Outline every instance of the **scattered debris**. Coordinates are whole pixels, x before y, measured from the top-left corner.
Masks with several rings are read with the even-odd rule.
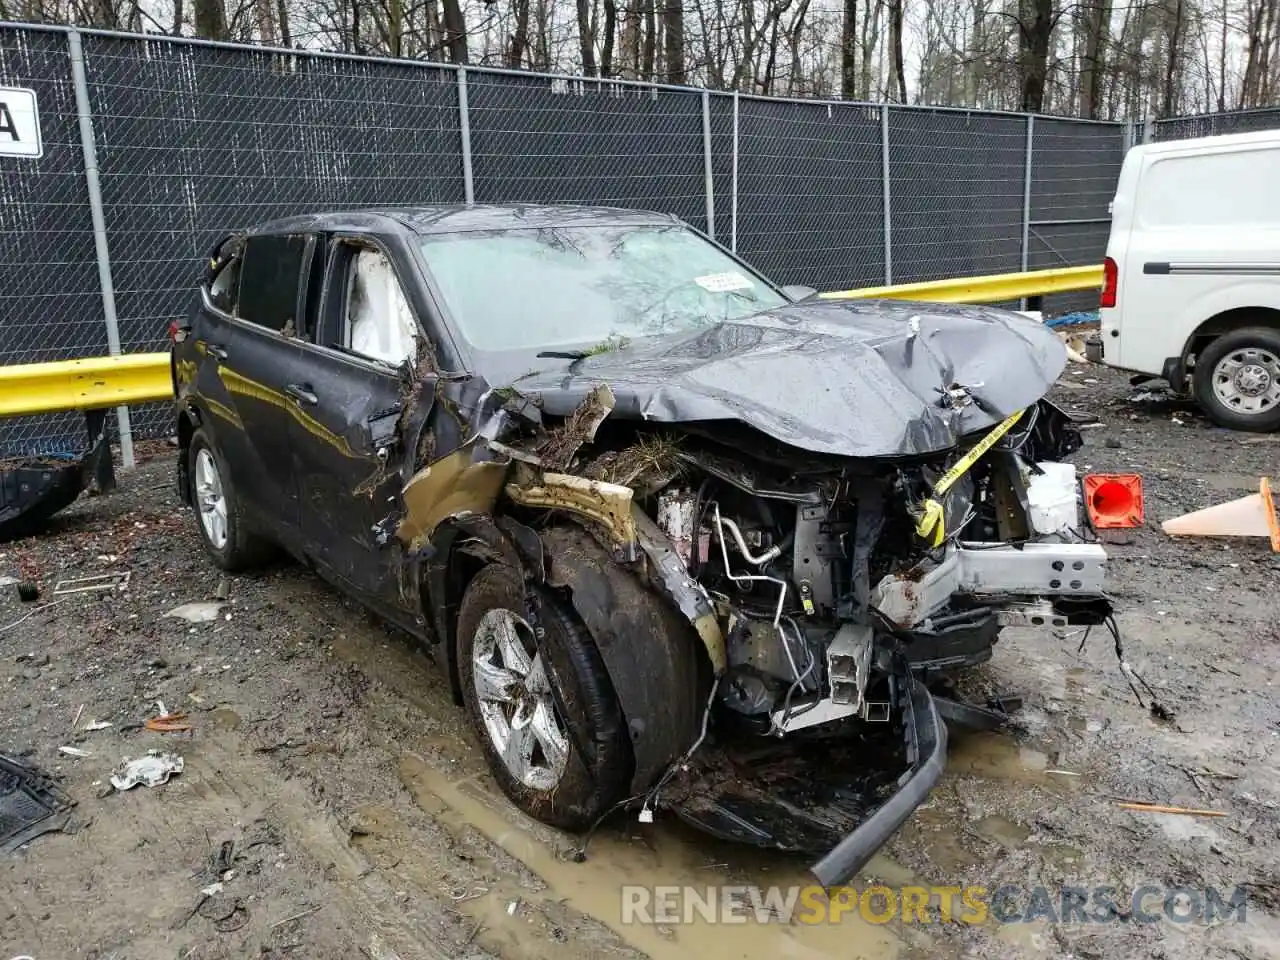
[[[38,585],[34,583],[26,582],[18,584],[18,591],[19,599],[23,602],[33,602],[39,598],[40,592]]]
[[[81,759],[90,758],[94,755],[90,752],[76,747],[63,745],[58,748],[59,752],[72,757]]]
[[[176,754],[152,751],[146,756],[135,759],[125,758],[110,778],[112,784],[117,790],[126,791],[141,783],[149,788],[167,783],[171,775],[182,773],[184,766],[184,759]]]
[[[1137,802],[1121,802],[1116,805],[1123,809],[1142,812],[1217,817],[1224,817],[1229,814],[1224,811],[1207,810],[1169,806]]]
[[[9,586],[19,584],[19,579],[10,575],[0,575],[0,587]]]
[[[155,717],[147,718],[142,725],[147,729],[157,732],[177,732],[193,730],[193,725],[187,721],[187,714],[183,712],[165,713]]]
[[[231,584],[230,579],[226,577],[222,577],[214,593],[215,599],[219,601],[225,601],[229,599]]]
[[[85,725],[81,729],[86,732],[94,732],[106,729],[113,726],[112,721],[101,720],[93,721]]]
[[[74,802],[56,786],[53,780],[35,768],[0,754],[0,854],[10,853],[44,833],[62,831],[67,825]]]
[[[60,596],[100,590],[125,589],[129,582],[131,571],[121,571],[107,574],[89,576],[59,581],[55,584],[53,592],[54,596]]]
[[[65,598],[62,600],[56,600],[36,608],[17,620],[0,628],[0,634],[18,626],[37,614],[61,603],[65,602]]]
[[[322,909],[322,905],[318,905],[275,922],[270,925],[270,929],[276,928],[292,921],[300,919],[315,913]]]
[[[202,623],[214,621],[218,618],[225,603],[218,601],[197,601],[181,605],[167,612],[165,616],[183,619],[190,623]]]

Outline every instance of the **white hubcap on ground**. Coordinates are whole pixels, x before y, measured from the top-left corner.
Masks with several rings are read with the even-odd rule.
[[[1213,387],[1216,398],[1228,408],[1241,413],[1252,415],[1267,413],[1280,404],[1280,358],[1269,350],[1257,347],[1245,347],[1231,352],[1219,361],[1213,372]]]
[[[227,504],[216,462],[208,448],[199,449],[196,457],[194,482],[196,503],[202,527],[210,543],[218,550],[224,549],[228,539]]]
[[[566,729],[558,716],[543,660],[533,641],[533,630],[523,618],[508,609],[497,608],[486,613],[477,627],[473,641],[472,673],[479,710],[488,736],[513,777],[528,787],[549,792],[559,783],[567,763],[569,747]]]

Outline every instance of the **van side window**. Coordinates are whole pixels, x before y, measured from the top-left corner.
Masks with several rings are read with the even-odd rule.
[[[342,344],[347,349],[376,360],[398,365],[415,357],[419,333],[412,310],[390,262],[380,250],[360,247],[349,260]]]
[[[296,315],[299,299],[299,288],[307,239],[305,235],[278,236],[265,235],[247,237],[241,259],[238,316],[254,324],[289,335],[296,333]]]

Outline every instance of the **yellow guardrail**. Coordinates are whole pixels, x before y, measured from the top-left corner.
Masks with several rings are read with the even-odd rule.
[[[0,416],[96,409],[169,399],[173,396],[168,352],[160,352],[20,365],[0,366]],[[1027,297],[1101,288],[1104,269],[1099,265],[963,278],[820,293],[825,299],[854,299],[885,298],[956,303],[986,303],[1012,301]]]
[[[173,396],[168,352],[160,352],[40,363],[0,366],[0,416],[6,416],[104,408],[168,399]]]
[[[955,303],[995,303],[1018,300],[1027,297],[1102,288],[1103,280],[1103,266],[1093,265],[1016,273],[960,278],[828,292],[819,295],[826,299],[860,299],[883,298]]]

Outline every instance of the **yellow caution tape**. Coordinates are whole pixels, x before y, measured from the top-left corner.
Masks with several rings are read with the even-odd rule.
[[[941,546],[945,539],[945,521],[943,507],[937,498],[942,496],[996,443],[1008,433],[1024,414],[1026,410],[1018,410],[995,427],[966,454],[944,473],[934,486],[933,495],[922,503],[918,511],[916,533],[933,547]]]

